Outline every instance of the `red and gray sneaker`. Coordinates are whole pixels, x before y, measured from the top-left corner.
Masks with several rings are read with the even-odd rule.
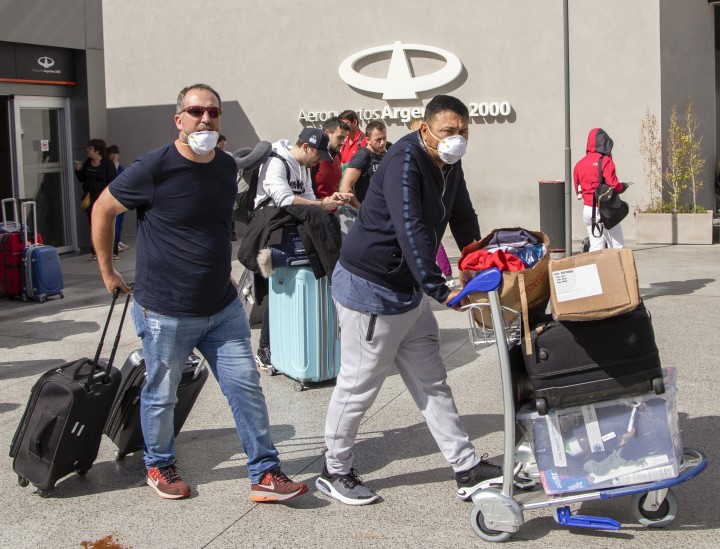
[[[190,486],[182,480],[177,471],[177,467],[173,464],[165,467],[153,467],[147,470],[147,475],[146,480],[148,485],[155,489],[157,493],[161,498],[170,499],[182,499],[188,497],[191,492]]]
[[[282,472],[279,465],[263,473],[259,483],[251,485],[251,492],[250,499],[255,502],[274,502],[285,501],[301,495],[307,492],[308,488],[306,484],[294,482]]]

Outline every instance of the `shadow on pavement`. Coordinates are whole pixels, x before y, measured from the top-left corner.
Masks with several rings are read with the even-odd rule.
[[[67,337],[84,333],[94,333],[99,331],[100,327],[97,322],[89,321],[60,320],[47,322],[29,321],[21,322],[5,329],[6,342],[3,346],[8,349],[16,348],[28,345],[34,345],[40,342],[49,341],[61,341]]]
[[[711,279],[697,279],[651,283],[649,288],[640,288],[641,295],[644,300],[648,300],[660,296],[685,295],[691,294],[716,281],[716,279]]]
[[[5,380],[18,378],[31,377],[39,375],[51,369],[65,364],[64,361],[57,359],[49,359],[47,360],[24,361],[12,362],[0,362],[0,380]]]

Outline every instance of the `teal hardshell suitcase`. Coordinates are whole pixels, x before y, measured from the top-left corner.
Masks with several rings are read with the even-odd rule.
[[[295,380],[295,389],[299,391],[304,388],[306,382],[318,382],[336,378],[340,368],[340,344],[338,320],[327,277],[316,279],[310,267],[276,267],[275,272],[270,278],[269,306],[270,310],[270,345],[274,369]]]

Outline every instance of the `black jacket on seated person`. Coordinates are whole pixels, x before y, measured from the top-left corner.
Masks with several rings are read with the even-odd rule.
[[[265,207],[255,211],[248,225],[247,232],[236,255],[241,264],[256,273],[260,272],[258,253],[263,249],[279,245],[282,240],[282,228],[286,225],[296,225],[309,259],[311,267],[316,278],[326,276],[330,277],[340,254],[341,235],[339,222],[335,216],[315,206],[303,205],[291,205],[283,208],[273,207]]]

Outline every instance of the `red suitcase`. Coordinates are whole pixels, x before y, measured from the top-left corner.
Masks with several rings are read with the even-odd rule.
[[[21,297],[22,293],[21,273],[22,251],[25,246],[22,229],[17,210],[17,202],[13,199],[3,199],[2,203],[3,227],[4,232],[0,236],[0,296],[6,296],[16,298]],[[6,214],[6,203],[10,200],[13,204],[14,221],[8,222]],[[31,243],[42,244],[42,238],[38,232],[36,240],[30,239]]]

